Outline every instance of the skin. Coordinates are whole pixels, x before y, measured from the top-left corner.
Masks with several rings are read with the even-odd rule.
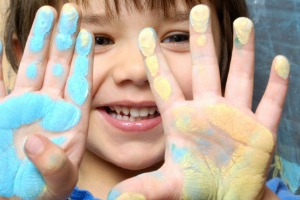
[[[115,44],[102,47],[96,46],[94,60],[94,76],[88,75],[88,80],[94,82],[90,97],[81,108],[84,117],[74,131],[75,139],[70,141],[68,148],[58,148],[41,135],[29,135],[24,147],[28,156],[41,172],[46,182],[48,190],[43,194],[45,199],[65,199],[76,183],[79,162],[84,149],[85,134],[88,127],[88,135],[87,146],[79,173],[78,187],[91,191],[96,197],[105,198],[109,190],[118,182],[139,174],[139,176],[127,180],[117,185],[111,194],[119,194],[120,199],[127,196],[138,199],[187,199],[191,197],[208,199],[212,196],[222,199],[231,198],[233,194],[241,195],[240,186],[247,192],[247,197],[255,199],[267,198],[270,193],[264,187],[260,180],[265,181],[269,163],[271,158],[270,153],[252,166],[243,161],[236,164],[235,160],[251,157],[254,153],[242,149],[240,142],[248,136],[235,138],[233,134],[224,127],[213,122],[225,120],[226,116],[222,118],[213,114],[222,104],[228,111],[223,114],[231,116],[237,113],[248,127],[264,127],[271,136],[268,142],[275,143],[275,136],[287,88],[287,80],[279,77],[272,66],[269,83],[264,96],[256,112],[251,111],[253,76],[254,35],[252,30],[248,42],[234,49],[225,95],[222,97],[218,70],[219,45],[218,28],[213,7],[211,7],[211,20],[206,33],[207,40],[204,46],[198,46],[197,41],[201,33],[195,32],[187,20],[179,23],[161,21],[160,17],[148,11],[128,13],[121,11],[122,23],[95,25],[83,20],[82,27],[94,33],[114,36]],[[146,101],[155,102],[160,111],[164,123],[144,133],[128,136],[108,125],[99,115],[96,109],[111,102],[129,100],[134,97],[136,101]],[[26,67],[31,54],[26,49],[20,68],[14,93],[35,90],[47,91],[51,95],[58,96],[64,94],[64,81],[60,82],[52,74],[51,65],[58,62],[55,58],[70,61],[72,56],[72,49],[63,52],[57,51],[56,46],[51,46],[50,60],[44,63],[47,68],[46,72],[40,73],[46,77],[37,77],[34,82],[26,79]],[[157,56],[159,65],[157,74],[152,77],[150,72],[146,73],[147,68],[143,68],[145,59],[138,49],[139,31],[148,26],[155,27],[157,37],[154,55]],[[213,187],[210,193],[198,193],[192,190],[193,178],[196,172],[196,191],[202,191],[221,180],[229,181],[232,177],[221,170],[223,166],[233,167],[234,173],[243,180],[248,181],[243,171],[253,170],[259,178],[258,183],[254,180],[253,184],[257,185],[257,189],[247,189],[248,184],[237,183],[227,190],[223,187]],[[169,44],[165,39],[169,31],[169,30],[190,31],[190,51],[186,50],[187,44]],[[155,89],[154,80],[158,76],[169,82],[172,91],[165,100]],[[83,15],[104,13],[102,1],[92,1],[93,7],[87,12],[83,11]],[[185,124],[186,120],[179,119],[182,115],[182,108],[190,110],[190,116],[196,115],[196,119],[201,119],[201,125],[195,121]],[[208,173],[213,175],[208,182],[203,183],[201,177]],[[196,162],[200,165],[189,174],[189,165]],[[212,168],[205,168],[202,161],[207,161]],[[90,125],[86,125],[90,107]],[[54,166],[50,164],[54,157],[58,164]],[[202,134],[198,133],[207,128],[212,130]],[[232,127],[239,126],[240,122],[234,121]],[[67,73],[72,66],[64,66]],[[259,151],[259,147],[251,146],[251,149]],[[155,169],[156,172],[141,174]],[[46,51],[41,50],[41,54],[46,56]],[[268,145],[272,152],[274,146]],[[208,145],[212,145],[212,149],[207,149]],[[237,167],[240,163],[244,168]],[[63,75],[65,81],[68,75]],[[164,156],[165,163],[161,164]],[[178,10],[185,10],[179,6]],[[263,169],[257,173],[256,169]],[[69,98],[67,93],[64,98]]]

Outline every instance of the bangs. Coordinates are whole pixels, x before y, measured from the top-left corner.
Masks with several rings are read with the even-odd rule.
[[[188,11],[194,6],[203,2],[203,0],[105,0],[105,6],[106,14],[109,15],[119,15],[122,9],[124,9],[129,12],[135,10],[141,12],[146,10],[151,11],[159,11],[163,12],[165,17],[172,15],[177,8],[177,3],[183,3],[184,7],[185,5],[187,11]],[[81,0],[83,1],[76,0],[76,3],[81,5],[83,9],[87,9],[94,5],[90,4],[88,0]]]

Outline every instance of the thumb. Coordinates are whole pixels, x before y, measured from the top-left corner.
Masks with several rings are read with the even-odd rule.
[[[120,183],[111,190],[107,198],[109,200],[148,200],[152,200],[179,199],[180,193],[176,191],[181,191],[177,187],[178,185],[175,180],[167,177],[162,173],[158,171],[147,173],[131,178]]]
[[[42,176],[46,185],[45,185],[41,195],[43,199],[56,199],[54,200],[62,199],[66,199],[70,194],[74,188],[77,182],[78,176],[78,170],[77,166],[72,164],[64,151],[59,147],[53,143],[47,138],[41,135],[31,135],[27,137],[24,145],[24,149],[28,157],[32,162],[38,170]]]

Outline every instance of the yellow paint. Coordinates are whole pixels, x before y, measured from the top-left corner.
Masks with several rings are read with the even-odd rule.
[[[221,103],[204,107],[203,116],[207,117],[207,122],[213,130],[225,136],[228,135],[228,141],[232,142],[227,144],[232,146],[232,152],[224,155],[228,155],[228,161],[220,164],[216,152],[226,150],[226,147],[221,145],[227,145],[226,140],[223,144],[218,142],[206,153],[201,151],[200,146],[189,146],[183,149],[184,153],[178,163],[183,174],[183,190],[182,199],[222,199],[226,200],[239,199],[261,199],[269,163],[270,162],[274,145],[272,133],[254,120],[233,107]],[[184,106],[175,109],[174,114],[176,120],[178,120],[179,128],[184,131],[200,129],[207,125],[198,125],[200,126],[191,125],[187,126],[186,124],[190,124],[191,119],[200,115],[197,111],[190,107]],[[214,143],[213,136],[210,141]]]
[[[81,39],[80,37],[81,41],[81,43],[83,47],[88,45],[89,43],[89,33],[85,30],[83,28],[80,32]]]
[[[194,108],[187,106],[182,106],[173,110],[173,115],[175,119],[176,129],[183,133],[202,133],[208,130],[209,127],[207,121],[204,119],[200,118],[200,117],[199,113],[196,112]]]
[[[123,194],[116,199],[117,200],[143,200],[147,199],[142,195],[137,193],[125,193]]]
[[[275,61],[275,70],[276,72],[281,78],[286,79],[289,77],[290,71],[290,64],[287,58],[283,56],[278,56]]]
[[[152,77],[156,76],[158,73],[159,68],[159,64],[158,61],[157,56],[153,55],[154,56],[147,57],[145,63],[146,61],[146,64]]]
[[[190,17],[191,21],[191,24],[195,32],[200,33],[204,33],[207,31],[209,19],[210,17],[210,11],[208,7],[209,6],[203,5],[196,5],[191,11]]]
[[[149,56],[153,55],[155,50],[156,44],[156,36],[154,30],[151,28],[146,28],[142,30],[139,36],[139,41],[140,49],[144,56],[148,57]]]
[[[236,140],[262,150],[263,151],[268,153],[272,152],[274,144],[273,137],[272,133],[267,129],[263,126],[259,124],[253,119],[247,116],[243,113],[236,109],[225,104],[218,104],[216,105],[208,106],[206,110],[207,116],[211,124],[222,130],[228,134]]]
[[[155,90],[162,100],[166,101],[169,100],[170,97],[172,92],[172,88],[170,82],[166,79],[162,77],[158,77],[154,79],[154,88]]]
[[[197,43],[198,46],[202,47],[206,44],[207,40],[207,37],[204,35],[200,35],[197,39],[196,43]]]
[[[253,28],[253,24],[251,20],[245,17],[240,17],[234,21],[234,27],[236,36],[240,43],[243,45],[247,44],[249,40],[250,36],[251,33]]]
[[[68,15],[69,19],[67,20],[71,20],[70,21],[76,18],[77,14],[77,12],[75,8],[69,4],[65,4],[63,7],[62,12],[64,15]]]

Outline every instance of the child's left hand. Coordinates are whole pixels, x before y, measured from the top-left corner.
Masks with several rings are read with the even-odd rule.
[[[132,178],[117,185],[110,193],[108,199],[206,199],[262,199],[265,192],[265,184],[276,141],[276,134],[287,90],[289,69],[289,64],[285,57],[281,56],[276,57],[273,63],[267,88],[263,97],[255,113],[251,111],[253,87],[254,61],[254,34],[252,22],[246,18],[241,18],[235,21],[235,41],[229,75],[224,96],[222,96],[218,63],[215,51],[209,19],[207,31],[205,25],[205,17],[201,18],[207,11],[207,6],[196,6],[191,13],[191,19],[201,21],[191,21],[190,40],[191,51],[193,66],[193,101],[187,101],[173,76],[156,40],[154,31],[148,27],[140,33],[140,45],[148,71],[148,78],[163,120],[164,131],[166,136],[166,144],[165,163],[159,170]]]

